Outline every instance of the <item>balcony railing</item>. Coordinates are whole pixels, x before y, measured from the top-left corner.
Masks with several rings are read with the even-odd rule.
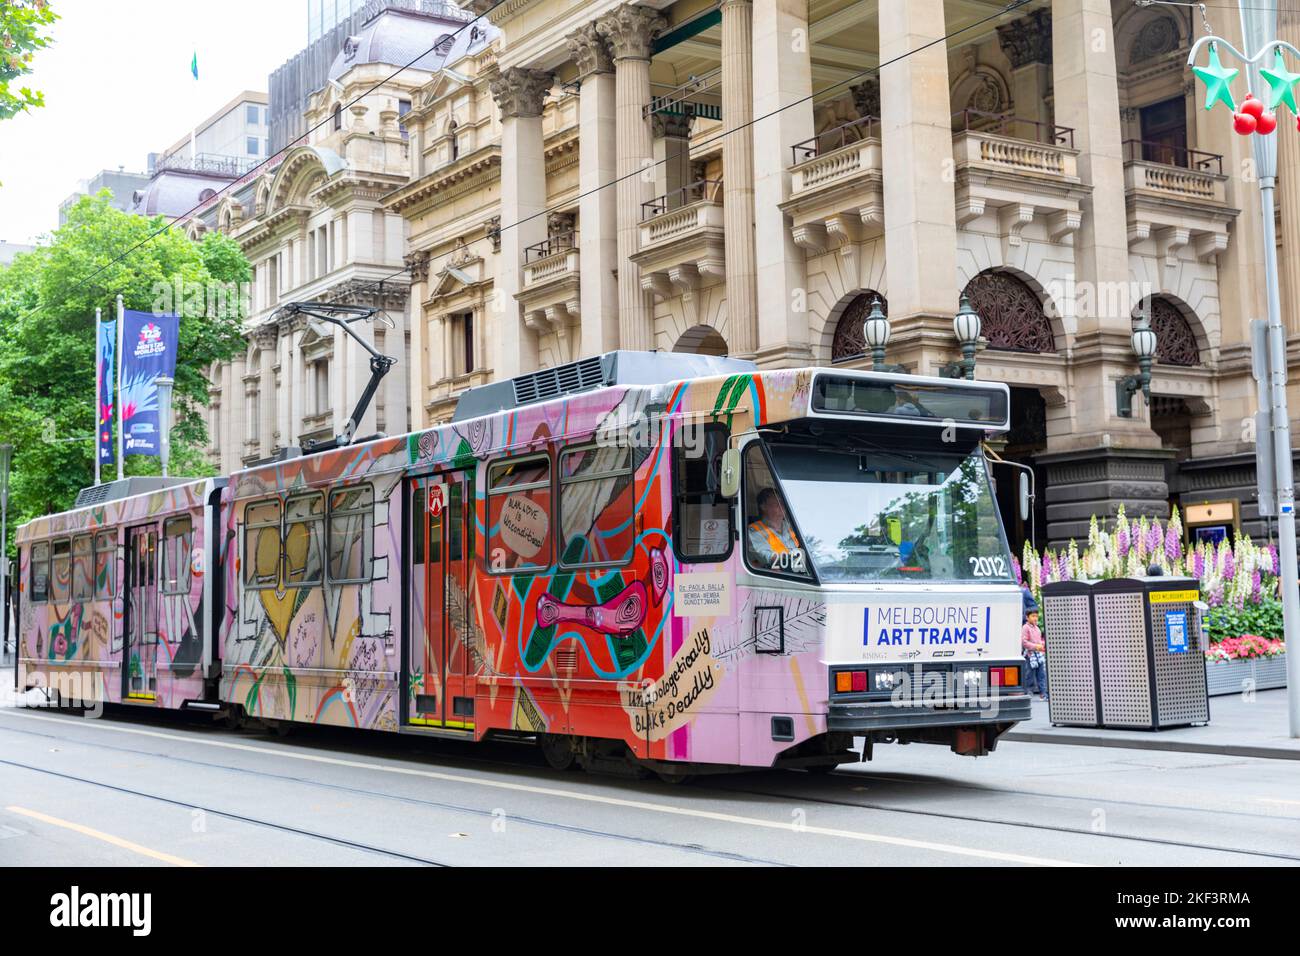
[[[723,184],[719,180],[701,180],[642,204],[641,222],[647,222],[669,212],[697,202],[706,201],[721,202]]]
[[[1126,140],[1123,144],[1125,162],[1143,162],[1176,167],[1196,172],[1222,174],[1222,155],[1180,147],[1162,143],[1138,140]]]
[[[996,135],[1052,146],[1074,147],[1074,129],[1007,114],[1001,114],[969,109],[952,113],[954,133],[971,132]]]
[[[576,229],[567,232],[554,235],[541,242],[524,248],[524,264],[528,265],[550,257],[559,253],[573,250],[577,247],[578,235]]]
[[[825,131],[812,138],[792,146],[792,162],[796,165],[851,144],[872,138],[879,138],[879,129],[880,121],[877,117],[866,116]]]

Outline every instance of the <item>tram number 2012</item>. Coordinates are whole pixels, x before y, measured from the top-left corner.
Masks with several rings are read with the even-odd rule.
[[[969,559],[973,576],[978,577],[1006,577],[1008,573],[1005,558],[999,556],[981,557],[972,556]]]
[[[777,553],[773,555],[771,563],[771,570],[798,573],[806,573],[806,556],[800,548],[792,551]]]

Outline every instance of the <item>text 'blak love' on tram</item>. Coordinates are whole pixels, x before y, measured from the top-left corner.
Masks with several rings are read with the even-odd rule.
[[[980,442],[1008,426],[1009,392],[1005,385],[819,368],[759,371],[749,362],[692,355],[615,352],[467,391],[452,422],[426,431],[270,461],[229,476],[140,489],[141,478],[86,490],[109,499],[31,521],[19,530],[19,687],[51,687],[68,696],[138,707],[199,709],[282,728],[296,722],[477,739],[490,734],[535,736],[552,765],[645,765],[669,779],[724,767],[825,767],[869,757],[874,742],[932,742],[975,756],[992,751],[999,735],[1029,715],[1029,696],[1021,686],[1021,601]]]

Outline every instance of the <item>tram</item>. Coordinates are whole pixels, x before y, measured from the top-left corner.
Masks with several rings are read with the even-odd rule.
[[[506,734],[534,738],[553,767],[614,765],[647,768],[670,780],[736,766],[825,768],[870,757],[876,743],[937,742],[965,755],[984,755],[1030,709],[1020,650],[1021,599],[981,442],[1008,427],[1009,390],[1002,384],[823,368],[764,370],[731,358],[620,351],[469,390],[449,423],[401,437],[378,437],[312,454],[287,454],[223,478],[179,482],[137,493],[130,480],[96,488],[107,500],[30,521],[18,530],[18,684],[135,708],[196,709],[278,728],[316,724],[474,740]]]

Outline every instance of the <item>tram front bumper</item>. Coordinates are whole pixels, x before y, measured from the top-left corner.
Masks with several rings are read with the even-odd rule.
[[[827,730],[859,734],[869,731],[926,727],[967,726],[987,724],[1009,724],[1029,719],[1031,715],[1032,696],[1026,691],[1009,691],[998,695],[956,700],[924,701],[882,699],[832,700],[829,706]]]

